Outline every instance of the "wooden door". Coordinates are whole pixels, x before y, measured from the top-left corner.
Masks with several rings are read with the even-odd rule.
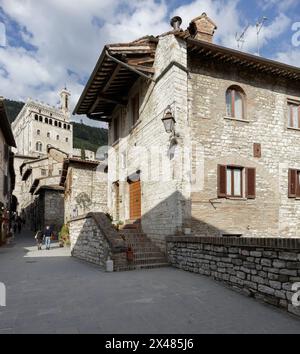
[[[141,218],[141,186],[140,181],[135,182],[131,183],[130,183],[129,187],[130,191],[130,219],[133,220],[137,220]]]

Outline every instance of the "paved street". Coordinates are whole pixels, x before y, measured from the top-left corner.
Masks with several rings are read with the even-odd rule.
[[[68,250],[55,247],[50,251],[37,252],[32,235],[26,234],[17,237],[15,244],[0,249],[0,281],[7,285],[7,307],[0,307],[0,333],[152,333],[300,333],[300,320],[286,313],[243,296],[208,278],[170,268],[127,272],[108,274],[93,266],[69,257]]]

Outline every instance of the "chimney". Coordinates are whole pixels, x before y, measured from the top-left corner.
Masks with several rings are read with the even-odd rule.
[[[170,25],[173,27],[174,31],[179,31],[181,28],[180,27],[182,23],[182,21],[181,17],[177,16],[176,16],[172,18],[170,22]]]
[[[214,33],[217,28],[216,24],[208,17],[206,13],[203,13],[202,15],[192,20],[188,29],[191,35],[194,39],[200,40],[212,43]]]

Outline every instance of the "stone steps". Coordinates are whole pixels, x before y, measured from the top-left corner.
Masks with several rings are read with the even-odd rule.
[[[157,246],[148,238],[146,234],[138,230],[130,229],[124,233],[124,229],[119,232],[123,235],[127,247],[131,247],[133,251],[133,259],[132,263],[128,265],[127,270],[140,269],[150,269],[169,266],[169,265],[165,256]]]

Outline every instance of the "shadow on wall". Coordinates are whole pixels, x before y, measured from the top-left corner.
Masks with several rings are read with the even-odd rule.
[[[106,268],[106,261],[110,259],[114,261],[114,270],[121,270],[127,267],[127,249],[124,241],[115,229],[108,218],[105,213],[91,213],[72,219],[69,224],[71,247],[71,254],[75,257],[94,264],[98,265],[102,268]]]
[[[258,196],[254,199],[231,199],[221,198],[209,199],[210,196],[200,193],[192,193],[192,200],[186,198],[178,191],[169,196],[143,215],[141,219],[142,230],[151,240],[159,246],[162,251],[165,251],[165,238],[168,236],[185,235],[219,237],[223,236],[265,237],[278,237],[279,228],[278,217],[278,204],[275,203],[276,195],[270,196],[268,201],[265,201],[264,196]]]

